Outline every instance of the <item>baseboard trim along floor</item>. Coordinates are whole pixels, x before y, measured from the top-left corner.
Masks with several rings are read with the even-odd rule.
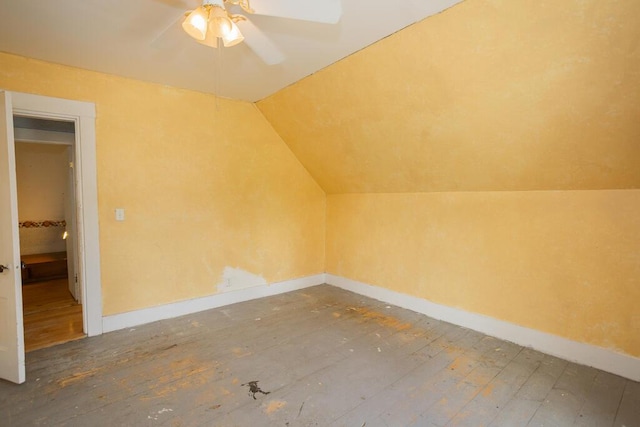
[[[424,299],[400,293],[376,286],[330,274],[326,274],[326,283],[359,294],[394,305],[424,314],[430,317],[480,332],[494,337],[537,350],[544,353],[621,376],[636,381],[640,381],[640,359],[635,357],[597,346],[583,343],[482,315],[434,303]]]
[[[424,299],[400,293],[384,288],[330,274],[320,274],[311,276],[221,293],[214,295],[103,317],[103,329],[104,333],[220,307],[232,304],[302,289],[326,283],[352,292],[407,309],[444,321],[527,347],[577,363],[599,369],[636,381],[640,381],[640,359],[608,349],[572,340],[475,313],[434,303]]]
[[[136,326],[157,321],[194,313],[237,303],[298,290],[325,283],[325,274],[314,275],[265,285],[261,285],[232,291],[218,293],[214,295],[177,302],[103,317],[103,329],[104,333]]]

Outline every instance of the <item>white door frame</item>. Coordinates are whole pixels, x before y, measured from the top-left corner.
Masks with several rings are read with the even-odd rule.
[[[82,291],[84,291],[80,285],[77,272],[78,270],[78,249],[76,243],[78,241],[76,220],[77,210],[76,199],[75,158],[75,153],[74,144],[70,144],[67,148],[67,173],[65,197],[65,220],[66,224],[65,228],[66,238],[65,243],[67,256],[68,286],[70,292],[76,301],[82,301]],[[75,131],[74,133],[74,141],[75,139]]]
[[[95,104],[16,92],[12,92],[13,114],[23,116],[48,119],[71,121],[75,123],[75,149],[76,213],[78,260],[78,278],[82,291],[83,322],[84,332],[89,336],[101,335],[103,331],[102,306],[102,291],[101,287],[98,215],[95,122]]]

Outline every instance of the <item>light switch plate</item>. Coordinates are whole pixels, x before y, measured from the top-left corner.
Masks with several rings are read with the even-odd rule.
[[[118,221],[124,221],[125,217],[125,212],[123,208],[116,208],[115,211],[115,219]]]

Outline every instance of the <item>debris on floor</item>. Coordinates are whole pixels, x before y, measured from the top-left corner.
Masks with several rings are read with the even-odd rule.
[[[256,398],[255,394],[260,393],[267,395],[271,393],[268,391],[266,392],[260,389],[261,388],[257,385],[258,381],[250,381],[250,382],[243,384],[240,385],[243,386],[249,386],[249,395],[255,400],[257,399]]]

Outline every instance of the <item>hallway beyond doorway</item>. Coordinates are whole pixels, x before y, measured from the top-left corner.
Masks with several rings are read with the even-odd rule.
[[[85,337],[82,320],[82,306],[74,300],[68,289],[67,277],[62,279],[52,280],[28,284],[23,286],[23,301],[25,348],[27,352],[67,342]]]

